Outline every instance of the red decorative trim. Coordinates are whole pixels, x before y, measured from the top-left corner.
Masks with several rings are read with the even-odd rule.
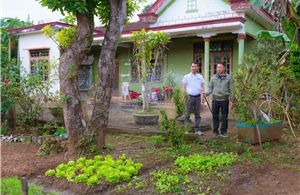
[[[248,3],[248,0],[228,0],[231,4],[236,3]]]
[[[143,14],[138,14],[138,15],[140,19],[140,21],[148,23],[155,23],[157,21],[158,15],[154,13],[147,13]]]
[[[147,12],[148,13],[154,13],[167,1],[165,0],[157,0],[149,9]]]
[[[227,18],[218,20],[214,20],[198,22],[181,24],[176,25],[162,26],[150,28],[145,28],[146,31],[150,30],[155,31],[160,31],[174,29],[191,27],[202,26],[214,24],[228,23],[233,22],[240,22],[245,23],[246,21],[246,19],[242,17],[234,17],[232,18]],[[134,31],[142,30],[139,28],[137,29],[133,29],[129,31],[124,30],[122,33],[123,35],[126,34],[131,34],[133,30]],[[104,35],[104,33],[97,33],[99,34],[94,34],[94,37],[103,37]]]
[[[247,3],[242,3],[238,4],[232,4],[231,7],[232,10],[237,12],[241,12],[241,11],[243,12],[249,9],[257,13],[258,14],[270,23],[274,23],[274,21],[272,17],[265,11],[261,9],[257,8],[257,7]]]
[[[244,40],[246,38],[246,34],[239,33],[238,36],[238,40]]]
[[[47,25],[50,25],[51,27],[55,26],[60,27],[65,27],[74,26],[66,23],[58,22],[48,22],[50,23],[46,23],[35,25],[29,26],[18,28],[11,29],[7,30],[8,35],[9,34],[13,34],[20,33],[23,31],[36,31],[41,29]]]
[[[209,42],[211,38],[212,37],[204,37],[204,42]]]

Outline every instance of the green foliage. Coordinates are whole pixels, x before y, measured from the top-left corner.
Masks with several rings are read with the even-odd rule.
[[[170,87],[172,89],[177,86],[175,79],[176,75],[175,74],[172,70],[170,70],[166,73],[168,74],[165,74],[164,83],[165,81],[166,86]]]
[[[259,110],[261,109],[259,100],[264,93],[270,94],[274,94],[280,89],[276,83],[275,77],[277,68],[278,68],[277,63],[279,56],[278,54],[284,49],[284,45],[280,42],[272,40],[264,39],[258,39],[257,44],[257,48],[253,53],[245,55],[244,60],[244,64],[240,66],[238,70],[232,74],[233,76],[235,84],[233,91],[235,98],[235,106],[234,113],[239,117],[239,121],[255,121],[260,120],[256,117],[260,116]],[[270,75],[274,75],[274,77],[270,77]]]
[[[172,171],[168,170],[162,170],[154,171],[150,173],[151,177],[151,181],[153,181],[155,186],[159,193],[179,193],[182,189],[184,185],[190,183],[191,181],[187,174],[195,172],[199,173],[200,175],[204,173],[209,172],[209,174],[218,174],[212,170],[220,168],[224,166],[229,166],[233,164],[237,159],[237,155],[230,153],[214,153],[212,152],[206,155],[202,155],[196,154],[185,157],[186,156],[181,156],[176,159],[173,165],[177,165],[176,169]],[[223,177],[220,173],[219,175]]]
[[[69,64],[68,71],[69,71],[67,77],[71,79],[72,78],[76,76],[77,74],[76,70],[75,72],[76,68],[76,65],[75,64],[71,64],[70,66]]]
[[[1,178],[1,194],[10,195],[22,194],[22,187],[20,179],[19,179],[16,177],[12,177],[10,178]],[[28,195],[44,195],[42,188],[42,187],[39,186],[32,183],[28,183]],[[47,195],[54,194],[58,195],[61,194],[54,191],[51,192],[46,194]]]
[[[157,136],[152,136],[152,138],[150,142],[152,142],[150,143],[157,146],[162,145],[162,144],[165,140],[165,138],[161,135],[155,135]]]
[[[45,172],[45,176],[54,176],[54,175],[58,178],[66,178],[69,182],[82,183],[87,183],[87,185],[92,186],[99,184],[101,179],[111,183],[118,183],[120,180],[129,181],[133,175],[136,175],[143,165],[140,163],[135,163],[129,158],[127,159],[125,154],[123,154],[117,158],[119,159],[114,160],[111,155],[108,155],[103,158],[101,155],[94,156],[94,159],[87,160],[84,156],[79,158],[75,161],[70,161],[66,164],[61,164],[57,166],[55,170],[51,169]]]
[[[165,110],[163,109],[161,110],[160,111],[161,116],[162,115],[160,123],[160,129],[165,131],[165,130],[167,131],[167,135],[166,138],[175,148],[179,148],[185,144],[186,142],[186,137],[185,132],[182,128],[182,127],[177,124],[178,123],[176,118],[169,118],[167,115]]]
[[[1,135],[7,135],[8,133],[6,128],[5,127],[1,127]]]
[[[2,73],[5,72],[10,74],[14,74],[18,75],[18,68],[16,65],[16,60],[18,57],[18,36],[11,36],[9,42],[9,37],[7,33],[7,30],[15,28],[18,28],[30,25],[32,25],[32,23],[28,17],[27,21],[23,21],[17,18],[9,18],[5,17],[0,19],[1,33],[1,68],[2,78],[6,78],[6,75]],[[10,46],[10,53],[11,55],[9,57],[9,44]]]
[[[185,99],[187,98],[187,94],[183,94],[181,89],[179,88],[181,87],[175,87],[173,90],[173,101],[175,105],[176,118],[181,116],[186,113],[186,108],[184,100]]]
[[[170,36],[163,32],[157,31],[158,32],[148,31],[148,32],[144,29],[139,31],[133,32],[130,38],[134,45],[134,55],[135,59],[134,63],[137,67],[137,74],[139,78],[139,81],[141,85],[145,90],[142,91],[143,101],[143,110],[146,111],[149,109],[149,105],[150,87],[149,76],[151,73],[155,73],[155,69],[159,59],[162,55],[166,48],[166,44],[170,41]]]
[[[60,49],[63,50],[69,47],[71,44],[76,34],[76,26],[74,26],[66,27],[57,32],[49,26],[51,25],[46,25],[42,30],[44,34],[44,35],[49,36],[58,46],[59,44]]]
[[[66,147],[65,143],[59,140],[58,140],[54,137],[46,135],[43,136],[45,136],[45,140],[43,142],[39,151],[39,156],[46,156],[50,155],[51,151],[55,153],[59,153],[65,151],[67,147]]]
[[[103,24],[106,26],[108,25],[110,13],[110,6],[107,0],[101,0],[103,1],[99,1],[99,4],[96,9],[96,15],[100,17],[99,18],[102,24]],[[134,13],[135,11],[140,9],[139,4],[143,2],[146,2],[146,0],[126,0],[126,7],[127,19],[126,23],[128,24],[131,17],[132,18],[134,15]]]
[[[81,1],[75,0],[36,0],[44,7],[48,7],[50,10],[55,11],[60,11],[62,15],[65,15],[65,13],[72,13],[75,17],[76,13],[79,13],[84,14],[90,16],[88,17],[93,17],[95,16],[99,18],[101,23],[107,26],[109,21],[110,12],[110,8],[109,1],[107,0],[100,0],[102,1],[97,0],[87,1],[89,2],[82,0]],[[127,8],[126,11],[128,18],[128,20],[134,16],[134,12],[139,9],[139,6],[138,6],[141,2],[145,2],[145,0],[126,0],[126,4]]]
[[[75,147],[78,147],[80,151],[80,153],[84,154],[88,156],[95,154],[99,152],[99,150],[96,145],[96,142],[97,138],[95,136],[84,133],[84,134],[81,135],[78,145]]]
[[[1,88],[1,99],[2,103],[1,112],[3,118],[7,113],[8,109],[15,105],[16,108],[16,114],[19,119],[18,123],[27,126],[32,127],[36,125],[39,117],[41,117],[43,113],[43,100],[47,95],[50,88],[53,82],[43,82],[41,76],[33,74],[29,74],[24,70],[21,71],[25,74],[20,75],[16,75],[14,71],[12,72],[1,72],[6,75],[6,79],[2,80],[0,84]]]

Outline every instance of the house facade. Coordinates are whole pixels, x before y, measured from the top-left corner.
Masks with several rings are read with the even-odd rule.
[[[136,67],[133,62],[134,58],[132,53],[133,49],[133,45],[129,38],[132,32],[142,29],[156,31],[163,31],[167,33],[171,36],[171,40],[167,45],[168,49],[159,61],[155,71],[152,86],[158,88],[168,85],[166,82],[166,75],[171,72],[174,77],[175,82],[180,86],[183,76],[190,71],[190,63],[196,60],[200,67],[199,72],[204,76],[206,85],[208,84],[210,76],[216,73],[216,65],[218,61],[226,62],[228,74],[237,69],[242,63],[243,54],[251,52],[254,45],[254,41],[259,31],[269,29],[275,23],[272,19],[265,11],[261,9],[261,2],[251,0],[157,0],[146,13],[138,15],[140,20],[124,27],[120,43],[117,49],[116,58],[116,65],[115,80],[113,94],[115,96],[121,96],[122,84],[124,81],[130,83],[130,90],[141,91],[138,81]],[[48,51],[48,59],[59,58],[59,52],[56,44],[50,39],[45,37],[40,30],[44,26],[49,24],[58,29],[67,26],[67,24],[57,22],[31,26],[19,29],[10,29],[8,33],[20,36],[19,45],[21,64],[29,71],[33,71],[31,67],[32,53],[40,51]],[[101,49],[101,45],[104,38],[105,29],[100,27],[95,28],[93,45],[89,55],[92,58],[84,62],[80,74],[79,84],[85,88],[90,88],[97,80],[98,71],[97,67]],[[54,90],[58,89],[59,85],[56,85]],[[47,79],[51,79],[51,75]]]

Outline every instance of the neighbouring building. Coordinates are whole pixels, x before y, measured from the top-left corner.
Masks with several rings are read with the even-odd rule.
[[[270,16],[261,7],[262,2],[251,0],[157,0],[146,13],[138,15],[140,20],[129,25],[123,29],[121,41],[117,49],[116,60],[116,73],[113,94],[115,96],[121,96],[122,82],[130,82],[130,90],[141,91],[136,74],[136,68],[133,64],[133,54],[132,56],[133,45],[129,38],[132,31],[137,31],[143,28],[154,31],[163,31],[170,34],[171,40],[167,46],[168,49],[156,69],[155,76],[153,79],[153,87],[157,87],[161,88],[166,85],[165,76],[168,72],[173,72],[175,76],[175,80],[180,86],[182,77],[190,71],[189,66],[192,61],[197,61],[200,67],[199,71],[204,77],[207,85],[211,75],[215,74],[216,70],[216,62],[221,61],[226,62],[228,72],[233,72],[242,62],[243,54],[251,52],[254,45],[254,41],[259,31],[270,29],[274,22]],[[38,72],[37,67],[31,67],[32,63],[40,61],[41,63],[59,58],[60,54],[56,44],[51,39],[44,36],[41,30],[44,26],[48,25],[57,30],[70,25],[60,22],[52,22],[8,30],[9,35],[19,35],[19,53],[20,63],[29,72]],[[91,57],[83,62],[79,75],[79,82],[81,89],[91,89],[92,84],[97,82],[97,67],[105,30],[103,27],[96,27],[94,33],[94,39],[92,49],[89,54]],[[54,78],[53,73],[47,75],[42,75],[45,82]],[[59,83],[53,86],[53,91],[59,89]]]

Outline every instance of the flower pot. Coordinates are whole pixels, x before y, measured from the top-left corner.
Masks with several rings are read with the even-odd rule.
[[[134,118],[134,120],[137,124],[142,125],[154,125],[158,124],[159,115],[157,114],[133,114]]]
[[[259,123],[261,137],[261,141],[264,142],[266,141],[277,140],[281,138],[282,130],[283,126],[283,122],[276,122],[274,123]],[[240,122],[235,123],[237,124],[238,140],[241,141],[254,144],[259,143],[256,127],[255,125],[250,125],[246,123]]]

